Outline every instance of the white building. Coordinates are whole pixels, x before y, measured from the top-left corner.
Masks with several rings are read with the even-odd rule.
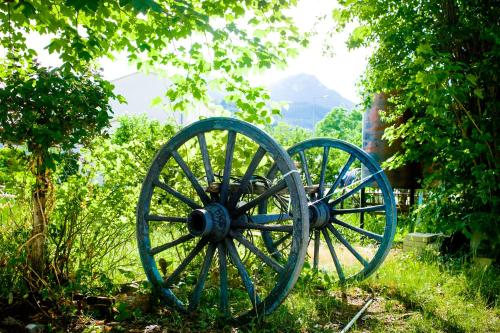
[[[205,107],[201,107],[191,111],[183,112],[174,112],[166,105],[158,105],[152,106],[151,104],[154,98],[161,97],[167,102],[167,98],[163,98],[170,84],[169,80],[161,77],[155,74],[148,74],[137,72],[116,79],[111,81],[115,87],[114,92],[125,97],[127,104],[121,104],[117,101],[113,101],[111,105],[114,112],[114,118],[111,124],[115,125],[117,117],[125,115],[130,116],[145,115],[152,120],[157,120],[163,123],[167,121],[173,121],[180,125],[185,125],[198,120],[200,116],[214,115],[214,111],[211,111]]]

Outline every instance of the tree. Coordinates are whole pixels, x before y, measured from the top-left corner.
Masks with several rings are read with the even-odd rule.
[[[498,23],[500,8],[497,0],[417,0],[396,2],[392,1],[371,0],[367,1],[341,1],[341,8],[333,12],[339,30],[349,22],[355,20],[361,25],[353,31],[348,42],[349,47],[372,44],[375,50],[369,61],[363,82],[364,96],[368,104],[372,93],[383,92],[390,94],[391,110],[385,114],[389,121],[397,119],[406,111],[410,114],[409,120],[400,126],[389,128],[384,136],[392,141],[402,139],[404,153],[393,157],[390,165],[395,166],[411,161],[420,161],[427,166],[425,185],[429,195],[424,211],[428,218],[430,229],[446,232],[462,231],[473,240],[472,245],[477,249],[480,243],[498,256],[500,252],[500,231],[498,217],[500,213],[500,160],[498,126],[500,99],[499,79],[500,65],[500,29]]]
[[[50,201],[52,185],[52,173],[61,153],[73,149],[78,145],[86,142],[109,126],[111,110],[109,104],[110,99],[115,97],[111,85],[94,72],[86,71],[82,74],[77,74],[60,69],[49,69],[35,65],[30,71],[24,74],[16,71],[0,79],[0,143],[12,145],[24,145],[29,153],[28,158],[30,169],[36,180],[32,191],[33,209],[33,224],[32,235],[29,241],[29,252],[30,266],[33,270],[33,276],[43,278],[45,265],[45,243],[48,221],[47,206]]]
[[[362,113],[360,110],[354,109],[350,111],[342,107],[336,107],[331,110],[316,126],[315,132],[317,136],[331,137],[336,139],[340,139],[356,145],[360,147],[362,143]]]
[[[290,125],[284,122],[278,122],[268,127],[266,130],[271,136],[274,139],[281,145],[285,148],[289,148],[292,146],[312,137],[311,131],[305,128],[298,126]]]
[[[238,107],[240,117],[249,121],[264,123],[270,120],[265,101],[270,97],[264,89],[251,87],[244,75],[251,68],[267,68],[276,63],[282,63],[287,56],[295,53],[298,46],[306,44],[306,40],[283,11],[295,4],[296,0],[227,1],[139,0],[9,0],[0,2],[0,43],[9,53],[9,59],[30,63],[37,53],[26,44],[26,34],[36,33],[50,37],[47,47],[49,52],[59,54],[64,63],[62,68],[77,69],[102,57],[113,57],[115,52],[126,52],[130,61],[135,62],[138,68],[152,69],[167,74],[174,84],[165,94],[175,110],[183,110],[190,106],[193,100],[208,102],[207,90],[209,83],[227,92],[226,99]]]

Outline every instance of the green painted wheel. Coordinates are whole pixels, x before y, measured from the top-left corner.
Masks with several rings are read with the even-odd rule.
[[[251,316],[262,316],[271,313],[282,302],[293,287],[301,271],[306,251],[309,231],[307,201],[300,177],[289,156],[273,139],[253,125],[230,118],[210,118],[195,123],[183,129],[159,150],[151,165],[143,184],[137,208],[137,237],[140,256],[147,277],[160,297],[168,305],[184,312],[195,311],[199,305],[210,308],[218,306],[224,316],[238,320]],[[267,253],[260,234],[265,231],[269,234],[290,234],[290,247],[277,259]],[[284,214],[281,199],[290,204],[286,208],[294,217],[283,222],[279,217]],[[258,214],[258,205],[264,201],[277,201],[268,205],[269,214]],[[264,178],[271,165],[275,165],[275,182],[269,182]]]
[[[386,176],[378,164],[366,153],[356,146],[340,140],[324,138],[318,138],[302,142],[290,148],[288,152],[300,170],[306,192],[310,215],[310,239],[307,257],[313,268],[336,272],[340,282],[364,279],[374,272],[382,263],[390,250],[395,233],[397,216],[394,195]],[[263,231],[263,238],[268,250],[278,260],[282,253],[286,253],[291,235],[278,236]],[[266,214],[267,206],[264,202],[259,209],[262,214]],[[273,179],[276,168],[271,168],[267,178]],[[368,175],[361,176],[362,167],[367,171]]]

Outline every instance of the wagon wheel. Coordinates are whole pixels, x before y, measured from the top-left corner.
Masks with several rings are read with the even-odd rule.
[[[137,208],[137,235],[140,257],[148,279],[159,296],[166,304],[184,312],[195,311],[200,304],[211,308],[218,306],[223,316],[238,320],[251,316],[262,316],[271,313],[285,298],[295,283],[301,271],[307,247],[308,235],[308,213],[304,189],[299,174],[289,156],[276,142],[261,130],[245,122],[228,118],[209,118],[190,125],[182,130],[160,149],[152,163],[143,184]],[[291,246],[277,259],[267,254],[260,234],[261,230],[274,234],[290,234]],[[269,214],[257,214],[257,207],[262,201],[277,197],[290,203],[289,208],[279,204],[270,204]],[[271,165],[277,165],[277,175],[274,182],[267,182],[264,176]],[[294,218],[283,222],[280,218],[284,214],[292,214]]]
[[[393,192],[385,174],[377,163],[366,153],[356,146],[340,140],[320,138],[303,141],[287,150],[297,165],[299,165],[305,186],[310,214],[310,244],[308,248],[308,258],[312,260],[313,269],[318,269],[320,265],[335,270],[341,283],[352,280],[359,280],[367,277],[377,269],[389,252],[395,232],[397,215]],[[277,259],[287,248],[290,235],[280,235],[278,239],[274,234],[263,232],[263,238],[267,248]],[[272,167],[267,178],[273,179],[277,168]],[[259,208],[263,214],[268,210],[265,202]],[[361,177],[361,168],[364,172]]]

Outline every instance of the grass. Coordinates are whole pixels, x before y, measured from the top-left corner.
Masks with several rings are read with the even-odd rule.
[[[339,332],[361,308],[369,298],[374,297],[374,302],[349,332],[500,332],[500,310],[498,302],[500,286],[498,268],[479,269],[455,260],[445,260],[434,253],[419,256],[402,252],[395,248],[380,269],[367,280],[341,288],[335,281],[330,280],[330,275],[305,267],[298,282],[290,295],[276,311],[261,321],[255,321],[235,326],[220,318],[217,307],[203,306],[203,299],[198,313],[187,316],[162,307],[149,307],[147,302],[149,291],[142,287],[125,297],[119,295],[110,316],[105,317],[92,315],[92,311],[83,311],[65,321],[71,323],[63,328],[68,331],[89,332],[143,332],[149,325],[158,325],[163,332]],[[56,333],[61,327],[58,319],[52,324]]]
[[[319,281],[308,282],[302,277],[293,293],[282,306],[259,326],[247,328],[251,331],[287,332],[291,331],[308,332],[338,331],[349,321],[369,297],[375,296],[375,300],[351,332],[500,332],[500,310],[494,302],[488,302],[488,298],[481,290],[491,283],[498,283],[498,277],[486,271],[480,272],[473,268],[467,268],[463,270],[455,270],[437,262],[431,258],[421,258],[395,250],[378,272],[367,280],[355,285],[348,286],[343,294],[339,287],[330,286],[325,290],[321,290]],[[471,283],[476,283],[481,275],[486,285],[471,287]]]
[[[489,287],[494,294],[498,287],[498,276],[492,275],[493,268],[485,269],[470,267],[466,267],[460,270],[440,264],[428,257],[419,258],[414,255],[400,254],[391,257],[382,268],[371,278],[361,283],[361,288],[379,295],[410,311],[402,323],[401,329],[391,330],[396,332],[500,332],[499,310],[496,301],[492,302],[489,293],[482,292]],[[372,326],[374,332],[385,332],[389,331],[385,325],[375,322]]]
[[[306,267],[293,291],[283,304],[272,314],[259,322],[255,321],[236,326],[229,324],[219,317],[217,309],[202,307],[198,313],[187,316],[160,307],[151,313],[131,313],[127,320],[112,327],[112,331],[130,331],[135,329],[139,332],[149,325],[155,324],[160,326],[164,332],[176,331],[191,332],[338,332],[353,317],[370,297],[375,297],[375,301],[349,332],[500,332],[500,310],[497,303],[495,288],[498,288],[498,276],[494,269],[480,270],[468,267],[457,269],[448,263],[444,264],[432,256],[419,257],[415,255],[403,253],[396,249],[391,254],[382,267],[371,277],[365,281],[347,286],[343,290],[334,282],[330,281],[327,274],[316,273]],[[103,332],[110,329],[108,324],[87,318],[87,321],[80,326],[84,332]]]

